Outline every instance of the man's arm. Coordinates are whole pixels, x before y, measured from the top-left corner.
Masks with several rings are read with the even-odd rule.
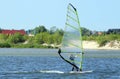
[[[64,58],[61,54],[61,48],[60,50],[59,48],[58,53],[63,60],[64,60],[73,66],[77,69],[79,69],[76,65],[70,62]]]

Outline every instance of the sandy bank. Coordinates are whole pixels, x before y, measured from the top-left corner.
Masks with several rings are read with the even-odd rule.
[[[109,49],[116,50],[120,50],[120,41],[112,41],[105,44],[107,45],[100,47],[99,48],[99,44],[97,42],[93,41],[83,41],[83,48],[86,49]]]

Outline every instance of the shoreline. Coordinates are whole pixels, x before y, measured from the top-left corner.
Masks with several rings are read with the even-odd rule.
[[[97,42],[93,41],[83,41],[83,48],[86,49],[91,49],[104,50],[120,50],[120,42],[115,41],[113,42],[114,41],[106,43],[106,45],[101,47],[99,47],[99,44]],[[112,44],[112,45],[111,46],[111,44]]]

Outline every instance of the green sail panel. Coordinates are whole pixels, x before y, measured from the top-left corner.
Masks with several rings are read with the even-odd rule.
[[[65,59],[71,63],[74,63],[78,68],[82,69],[82,62],[83,54],[82,56],[83,52],[82,39],[81,29],[79,20],[77,11],[75,7],[71,4],[69,4],[67,8],[66,22],[65,24],[64,35],[62,40],[61,49],[61,54],[64,58]],[[71,55],[75,57],[74,62],[71,60],[70,61],[70,57]]]

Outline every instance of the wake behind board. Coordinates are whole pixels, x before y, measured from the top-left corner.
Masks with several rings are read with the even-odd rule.
[[[64,72],[63,71],[53,70],[41,70],[40,73],[54,73],[63,74]]]
[[[58,74],[75,74],[79,73],[79,74],[92,73],[93,71],[94,70],[82,71],[74,71],[66,72],[55,70],[41,70],[40,73],[45,73]]]
[[[80,73],[82,74],[87,73],[92,73],[93,71],[94,70],[90,70],[86,71],[70,71],[69,73],[73,74]]]

